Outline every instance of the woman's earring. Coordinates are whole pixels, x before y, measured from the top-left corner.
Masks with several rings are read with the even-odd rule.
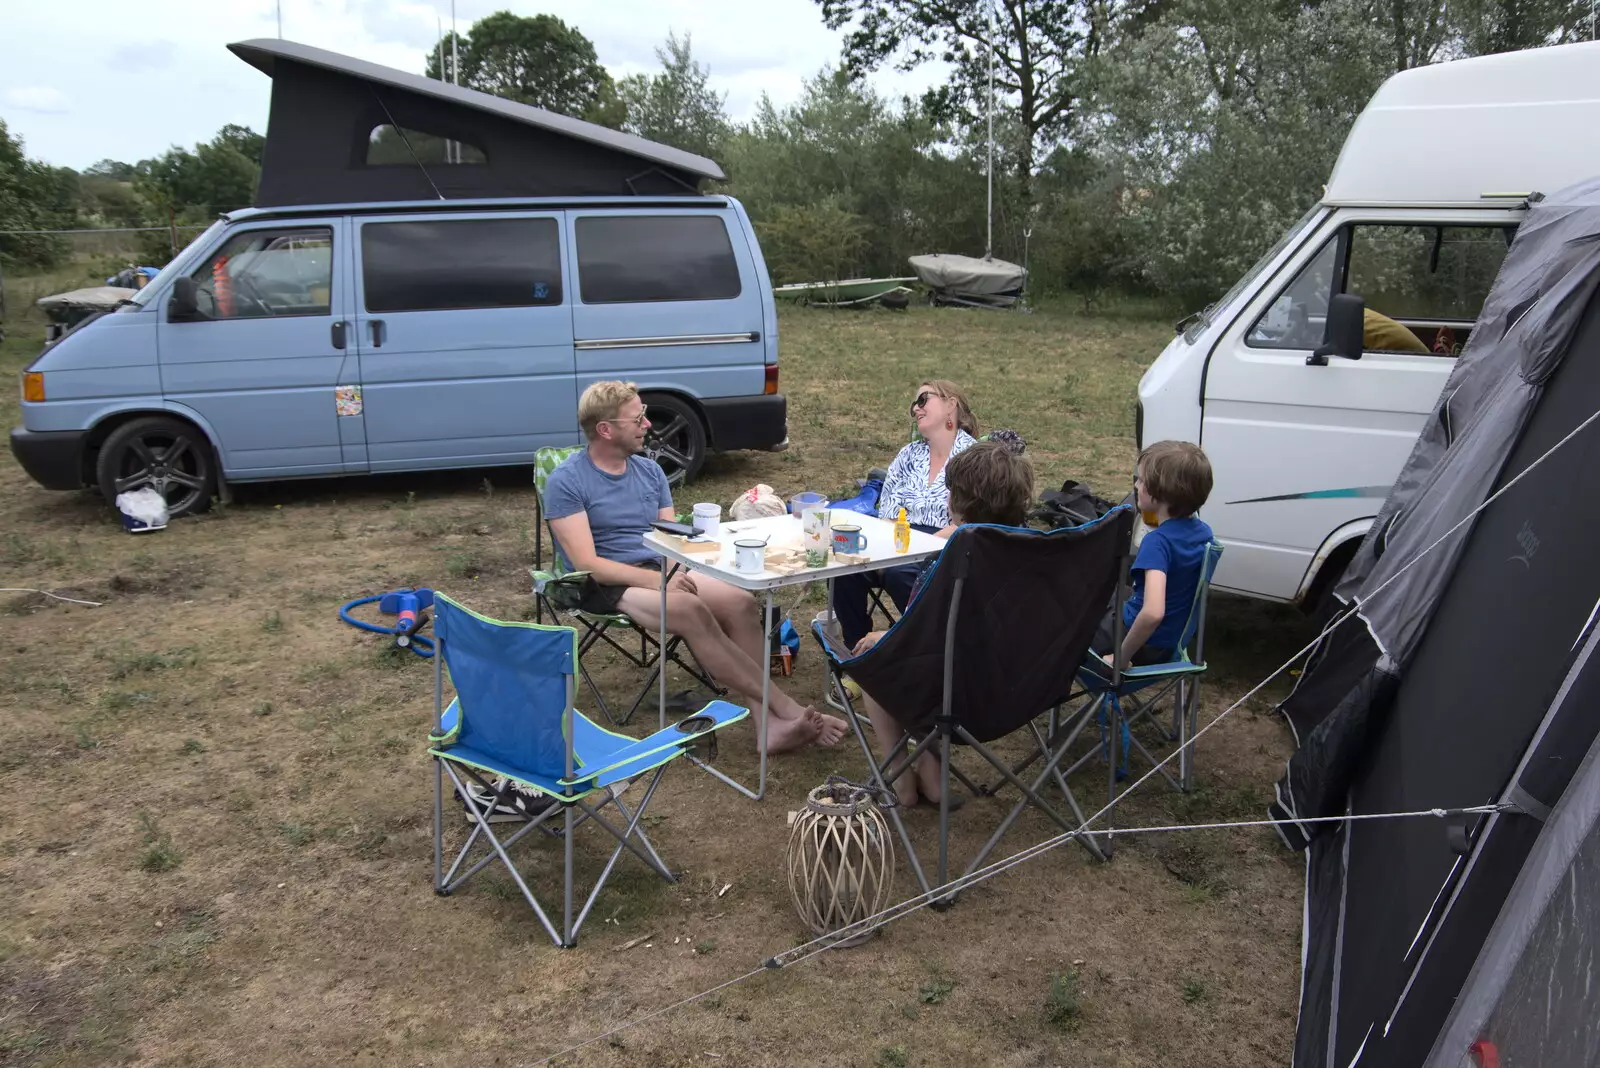
[[[949,430],[954,428],[954,424],[953,421],[947,419],[946,424],[946,429]]]

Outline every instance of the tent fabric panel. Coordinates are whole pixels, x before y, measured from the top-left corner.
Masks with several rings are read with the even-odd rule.
[[[1482,1039],[1492,1043],[1504,1065],[1600,1065],[1600,1014],[1595,1013],[1595,977],[1600,971],[1600,739],[1595,740],[1524,866],[1426,1063],[1426,1068],[1477,1068],[1470,1055],[1471,1046]]]

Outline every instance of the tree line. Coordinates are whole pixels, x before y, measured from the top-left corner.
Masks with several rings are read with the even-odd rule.
[[[1587,0],[1031,0],[816,0],[823,21],[844,36],[840,61],[810,77],[797,101],[780,106],[764,96],[747,122],[733,122],[687,38],[671,35],[657,51],[660,70],[613,80],[581,29],[549,15],[490,14],[424,57],[425,74],[630,132],[718,160],[729,176],[715,191],[738,196],[753,216],[775,282],[906,273],[906,256],[936,251],[994,255],[1029,266],[1032,292],[1147,292],[1189,307],[1215,298],[1318,197],[1346,132],[1379,83],[1398,70],[1460,57],[1543,46],[1591,37]],[[29,160],[0,120],[0,230],[196,223],[252,202],[263,138],[245,127],[226,126],[210,141],[131,164],[107,160],[79,173]],[[869,88],[865,75],[886,68],[910,70],[932,62],[945,63],[949,81],[917,98],[888,99]],[[0,236],[0,264],[48,264],[66,250],[48,235]],[[992,247],[986,208],[991,110],[995,161]],[[1441,161],[1492,145],[1415,145]],[[168,237],[157,233],[146,248],[147,262],[161,262]]]

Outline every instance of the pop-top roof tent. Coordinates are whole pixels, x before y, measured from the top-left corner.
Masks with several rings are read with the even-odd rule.
[[[294,42],[260,38],[229,45],[231,51],[272,78],[272,97],[256,206],[406,201],[436,199],[697,194],[700,181],[724,179],[724,171],[712,160],[574,118]],[[449,142],[448,163],[444,154],[428,157],[427,148]]]
[[[1298,1068],[1472,1068],[1600,1065],[1600,655],[1600,571],[1594,550],[1600,503],[1600,181],[1595,178],[1530,205],[1464,352],[1337,595],[1356,609],[1322,642],[1284,709],[1300,740],[1273,805],[1287,841],[1308,849],[1301,1006],[1293,1064]],[[1495,812],[1443,820],[1429,817],[1307,824],[1307,819],[1495,805]]]

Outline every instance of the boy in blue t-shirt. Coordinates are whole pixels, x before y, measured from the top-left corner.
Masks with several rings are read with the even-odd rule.
[[[1153,529],[1144,535],[1132,567],[1133,591],[1123,610],[1124,637],[1121,648],[1124,665],[1145,665],[1170,662],[1179,644],[1201,576],[1207,547],[1214,538],[1210,527],[1194,515],[1207,499],[1214,481],[1210,462],[1198,445],[1177,441],[1161,441],[1146,448],[1139,456],[1136,483],[1138,506]],[[1093,647],[1110,664],[1114,640],[1113,617],[1109,612],[1098,629]]]

